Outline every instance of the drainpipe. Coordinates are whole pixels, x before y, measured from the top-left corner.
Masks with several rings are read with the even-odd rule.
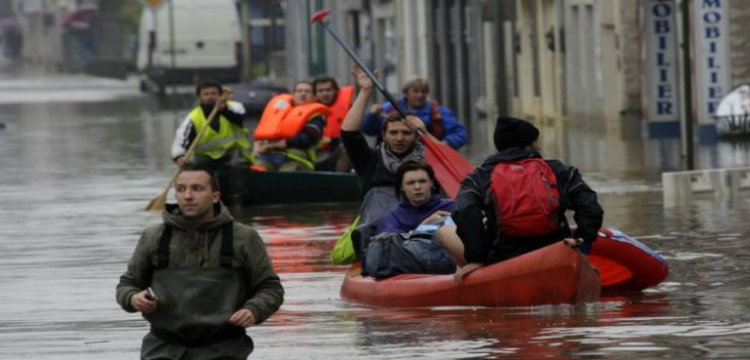
[[[507,6],[505,2],[497,2],[494,4],[495,16],[496,37],[498,44],[493,49],[496,62],[495,71],[495,76],[492,80],[495,87],[495,102],[497,106],[498,114],[510,114],[510,109],[508,103],[509,94],[507,90],[508,85],[505,81],[506,77],[505,71],[507,59],[503,50],[506,46],[505,39],[505,32],[506,10]],[[494,124],[494,119],[488,119],[489,123]]]
[[[681,4],[682,8],[682,34],[683,67],[684,100],[683,126],[685,131],[682,137],[685,150],[685,162],[686,170],[694,170],[695,166],[694,161],[693,118],[692,103],[692,93],[691,53],[690,44],[691,40],[690,23],[690,0],[682,0]]]
[[[241,80],[244,82],[249,81],[251,76],[250,61],[251,52],[249,34],[250,30],[249,7],[249,0],[244,0],[240,2],[240,28],[241,32],[240,36],[241,46],[241,67]]]
[[[168,8],[169,24],[169,33],[170,55],[170,73],[169,80],[171,84],[172,90],[172,94],[176,94],[177,90],[175,82],[176,61],[175,52],[175,26],[174,21],[173,0],[169,0]]]

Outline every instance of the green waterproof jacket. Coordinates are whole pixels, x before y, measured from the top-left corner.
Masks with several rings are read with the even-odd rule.
[[[284,291],[278,276],[274,271],[263,241],[256,231],[247,225],[235,222],[226,208],[217,204],[215,210],[218,214],[210,221],[197,225],[182,216],[176,205],[168,205],[163,214],[164,224],[171,226],[171,238],[169,267],[215,268],[220,266],[221,226],[229,222],[233,222],[234,244],[233,267],[242,269],[246,276],[249,296],[241,307],[251,310],[258,324],[264,321],[279,309],[283,301]],[[150,286],[152,275],[158,263],[157,252],[160,235],[165,225],[159,223],[144,230],[128,265],[127,271],[121,276],[116,291],[116,298],[121,307],[128,312],[136,312],[129,302],[132,296]]]

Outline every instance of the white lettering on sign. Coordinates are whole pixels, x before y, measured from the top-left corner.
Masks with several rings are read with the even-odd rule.
[[[670,122],[679,121],[681,111],[679,98],[678,55],[676,16],[676,5],[674,0],[646,0],[645,5],[645,22],[647,78],[648,89],[644,93],[644,104],[647,104],[647,116],[649,122]]]
[[[728,18],[729,0],[696,0],[694,4],[694,40],[695,50],[696,94],[697,112],[699,124],[711,124],[719,103],[724,95],[731,91],[731,70],[729,60],[729,50],[728,45],[729,37]]]

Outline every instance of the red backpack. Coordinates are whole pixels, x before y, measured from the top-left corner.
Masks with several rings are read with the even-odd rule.
[[[507,235],[523,237],[549,234],[558,228],[559,218],[560,197],[555,174],[547,163],[542,158],[526,158],[519,160],[498,163],[493,169],[490,179],[489,194],[495,206],[497,227],[500,232]]]

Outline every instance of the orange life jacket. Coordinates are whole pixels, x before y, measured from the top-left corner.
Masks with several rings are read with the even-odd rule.
[[[337,139],[341,137],[341,125],[351,106],[351,102],[354,92],[354,86],[344,86],[339,88],[337,96],[333,104],[330,105],[331,115],[327,119],[325,128],[323,132],[323,138]]]
[[[259,140],[268,140],[283,139],[292,137],[298,134],[309,120],[318,115],[329,116],[330,112],[327,106],[319,103],[310,103],[294,107],[292,94],[279,94],[271,99],[266,106],[254,134],[254,139]]]

